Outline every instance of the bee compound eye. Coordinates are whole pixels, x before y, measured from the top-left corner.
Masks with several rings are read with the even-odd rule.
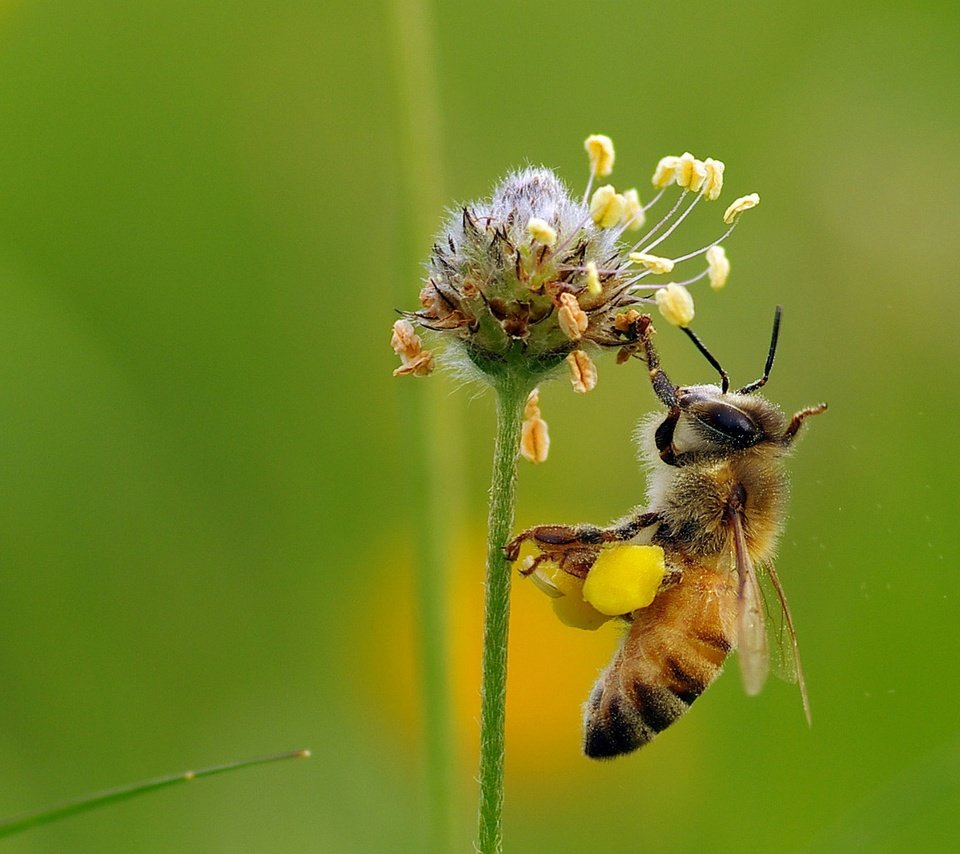
[[[724,403],[714,402],[696,408],[692,413],[698,420],[712,431],[719,434],[727,441],[739,447],[746,447],[756,441],[760,434],[760,430],[751,418],[743,412],[735,407]]]

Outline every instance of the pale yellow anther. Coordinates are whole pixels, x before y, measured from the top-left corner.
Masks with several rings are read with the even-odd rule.
[[[391,345],[395,353],[399,356],[408,355],[414,355],[420,351],[421,343],[413,325],[408,319],[399,319],[393,324],[391,341]]]
[[[623,217],[623,223],[627,229],[634,231],[638,230],[644,225],[646,217],[636,189],[628,189],[622,194],[625,201],[625,209]]]
[[[723,221],[730,225],[742,212],[757,206],[761,200],[757,193],[753,193],[736,199],[726,210],[723,217]]]
[[[551,246],[555,245],[557,238],[556,230],[549,225],[545,220],[537,217],[532,217],[528,220],[527,227],[527,232],[537,241],[547,246]]]
[[[575,350],[568,355],[566,359],[571,375],[571,381],[575,392],[583,394],[588,392],[595,388],[597,381],[597,372],[594,364],[587,353],[582,350]]]
[[[590,205],[590,213],[593,220],[600,228],[609,228],[617,224],[621,221],[626,206],[626,202],[623,196],[617,193],[612,185],[604,185],[596,190],[593,194]]]
[[[663,550],[660,546],[625,544],[604,548],[590,570],[584,583],[582,597],[599,612],[611,616],[623,615],[652,604],[666,570]]]
[[[706,258],[708,265],[708,275],[710,284],[713,289],[718,290],[725,286],[730,272],[730,262],[722,246],[716,245],[707,250],[706,254]]]
[[[675,181],[677,165],[679,158],[675,156],[666,156],[661,159],[656,166],[652,181],[653,186],[657,189],[663,189],[671,183]]]
[[[558,323],[561,329],[567,337],[574,341],[580,340],[588,325],[588,317],[579,304],[575,296],[569,293],[562,293],[559,298],[560,306],[558,312]]]
[[[664,274],[672,271],[674,267],[674,261],[667,258],[639,252],[631,252],[628,256],[630,260],[643,266],[647,269],[656,274]]]
[[[696,159],[690,152],[686,152],[677,159],[676,170],[676,183],[681,187],[692,192],[698,192],[702,187],[707,176],[707,172],[704,163]]]
[[[706,177],[702,188],[702,192],[706,199],[712,201],[718,198],[722,190],[725,165],[722,161],[716,160],[712,158],[707,158],[703,163],[706,173]]]
[[[429,375],[433,369],[433,357],[431,352],[423,349],[420,337],[416,333],[413,325],[408,319],[399,319],[394,323],[391,341],[391,345],[395,353],[400,357],[402,365],[393,371],[394,376],[412,375],[421,377]]]
[[[548,457],[550,442],[547,422],[542,419],[538,403],[539,399],[539,389],[534,389],[528,397],[524,412],[524,419],[521,429],[520,454],[526,459],[536,464],[545,462]]]
[[[589,295],[596,296],[600,295],[602,291],[602,286],[600,282],[597,264],[593,261],[586,262],[586,291]]]
[[[592,174],[602,177],[608,176],[612,173],[615,157],[614,147],[611,138],[605,135],[594,134],[587,137],[584,143],[584,147],[588,154]]]
[[[694,303],[689,291],[683,286],[675,283],[671,283],[656,292],[655,296],[658,307],[663,317],[671,324],[685,328],[694,318]]]

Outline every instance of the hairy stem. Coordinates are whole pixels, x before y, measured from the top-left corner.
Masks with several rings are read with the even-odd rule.
[[[497,378],[495,385],[497,397],[497,423],[490,497],[481,697],[480,784],[478,851],[482,854],[493,854],[502,850],[501,820],[503,800],[504,734],[511,576],[511,567],[502,550],[510,535],[514,524],[518,453],[524,405],[532,384],[527,378],[508,373]]]

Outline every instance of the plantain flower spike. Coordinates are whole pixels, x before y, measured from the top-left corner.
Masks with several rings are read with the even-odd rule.
[[[592,190],[593,179],[608,177],[614,166],[614,147],[608,136],[593,134],[583,143],[591,166],[585,191],[577,198],[549,168],[535,167],[513,172],[496,185],[489,197],[462,205],[449,215],[434,243],[427,263],[418,310],[405,312],[394,327],[391,342],[401,363],[394,374],[424,377],[439,366],[494,383],[504,376],[518,377],[531,388],[566,364],[574,389],[582,394],[596,383],[597,369],[587,352],[592,348],[614,348],[619,363],[640,354],[639,340],[654,305],[671,325],[688,326],[695,312],[690,288],[702,279],[716,290],[725,283],[730,266],[720,245],[738,225],[740,213],[760,203],[756,193],[740,197],[725,212],[726,230],[704,246],[683,247],[680,227],[698,203],[718,199],[725,180],[725,163],[710,156],[702,160],[690,152],[660,158],[652,177],[656,195],[643,205],[635,188],[620,191],[611,183]],[[533,458],[544,457],[546,426],[542,419],[531,419],[525,446]],[[676,283],[663,286],[654,280],[706,255],[706,262]],[[665,205],[666,212],[650,216],[656,205]],[[420,340],[423,333],[430,335],[429,348]]]

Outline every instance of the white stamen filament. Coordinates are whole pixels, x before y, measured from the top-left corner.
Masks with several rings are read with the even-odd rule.
[[[644,254],[649,254],[651,250],[668,238],[671,234],[684,220],[690,213],[701,199],[703,194],[698,194],[687,208],[676,220],[664,234],[641,250]]]
[[[674,259],[675,263],[679,263],[704,254],[711,248],[726,240],[735,228],[739,219],[738,219],[718,238],[700,249]]]
[[[643,243],[657,233],[670,219],[677,211],[688,194],[688,191],[683,191],[673,206],[662,219],[631,247],[628,252],[638,251]]]

